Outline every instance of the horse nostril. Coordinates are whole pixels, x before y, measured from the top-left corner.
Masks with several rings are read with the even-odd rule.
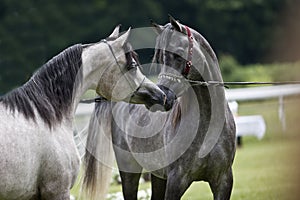
[[[170,110],[172,107],[174,103],[174,102],[176,99],[177,98],[174,92],[167,87],[163,85],[158,85],[159,88],[165,93],[165,97],[164,100],[163,105],[166,111]]]
[[[165,106],[167,101],[167,95],[165,93],[163,96],[163,106]]]

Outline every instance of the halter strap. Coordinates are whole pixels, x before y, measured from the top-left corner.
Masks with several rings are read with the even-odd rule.
[[[186,65],[184,70],[183,73],[184,76],[187,76],[189,72],[192,65],[192,61],[193,47],[193,37],[191,32],[188,26],[185,26],[185,30],[186,30],[189,42],[188,51],[188,53]]]
[[[115,61],[119,68],[122,73],[125,74],[124,70],[122,70],[122,68],[118,61],[116,56],[111,45],[110,45],[106,39],[102,39],[100,42],[104,43],[109,47],[110,51],[113,56]],[[134,89],[134,88],[126,76],[125,77],[125,78],[130,86],[132,90],[134,90],[131,95],[132,96],[138,92],[142,86],[146,78],[145,76],[144,76],[142,81],[136,89]],[[80,103],[85,103],[87,104],[95,102],[101,102],[102,100],[106,100],[105,98],[100,96],[101,97],[99,97],[92,99],[85,99],[80,101]],[[133,64],[131,65],[137,65],[135,64],[137,63]]]
[[[117,59],[113,50],[111,46],[107,41],[106,39],[102,39],[101,42],[105,43],[105,45],[106,43],[109,48],[114,58],[116,63],[122,72],[122,69]]]
[[[108,40],[104,39],[100,41],[104,42],[103,43],[107,44],[116,62],[116,63],[120,69],[123,74],[127,73],[123,71],[122,68],[119,63],[111,46],[107,41]],[[142,81],[136,89],[134,89],[134,85],[133,87],[131,83],[130,85],[130,82],[127,77],[126,75],[125,78],[130,86],[132,90],[134,90],[131,95],[132,96],[138,92],[142,86],[142,85],[144,82],[146,78],[143,74],[143,79]],[[135,60],[135,63],[131,62],[131,65],[135,65],[136,67],[137,63]]]

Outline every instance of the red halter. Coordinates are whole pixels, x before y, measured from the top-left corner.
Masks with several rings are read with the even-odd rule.
[[[184,76],[187,76],[189,72],[192,65],[192,61],[193,47],[193,37],[191,32],[188,26],[185,26],[185,27],[187,34],[189,42],[188,51],[188,53],[186,65],[184,70],[183,73]]]

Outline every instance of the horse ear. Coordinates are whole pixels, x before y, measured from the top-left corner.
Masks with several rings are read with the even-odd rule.
[[[119,32],[121,25],[122,24],[120,24],[116,26],[113,31],[108,38],[117,38],[119,36]]]
[[[171,24],[175,29],[176,30],[180,32],[182,32],[182,28],[178,21],[174,19],[171,15],[169,15],[169,19]]]
[[[131,29],[130,27],[127,31],[118,38],[117,38],[116,42],[117,41],[121,43],[121,46],[125,46],[124,45],[127,41],[130,34]]]
[[[150,21],[151,24],[154,28],[154,30],[157,35],[161,34],[164,28],[163,27],[163,26],[156,23],[151,20]]]

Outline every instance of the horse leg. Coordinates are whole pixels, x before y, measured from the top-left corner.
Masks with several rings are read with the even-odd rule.
[[[163,179],[159,178],[152,174],[151,175],[151,181],[152,191],[151,200],[163,200],[165,196],[166,185],[167,181]]]
[[[191,184],[192,183],[192,179],[189,178],[188,174],[183,174],[179,172],[183,170],[181,170],[175,169],[177,170],[174,170],[169,173],[168,174],[167,185],[166,189],[165,200],[180,200],[185,191],[186,191]]]
[[[230,198],[233,185],[233,180],[232,169],[230,168],[227,173],[224,173],[218,180],[210,181],[209,182],[214,198],[214,200],[229,200]]]
[[[120,173],[122,184],[122,188],[123,192],[124,200],[137,200],[138,187],[141,174],[142,173],[134,173],[124,172],[120,171]]]

